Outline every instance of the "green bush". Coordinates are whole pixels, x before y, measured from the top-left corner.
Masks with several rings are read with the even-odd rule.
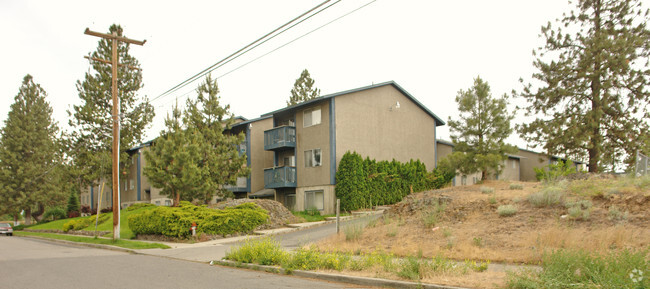
[[[59,207],[56,207],[46,210],[43,216],[43,220],[54,221],[52,220],[65,219],[67,216],[65,210]]]
[[[521,190],[523,189],[523,185],[521,184],[517,184],[513,183],[509,185],[509,189],[512,190]]]
[[[81,218],[77,218],[69,221],[62,225],[62,229],[65,233],[71,230],[81,230],[91,225],[95,224],[98,215],[92,215],[92,216]],[[99,215],[98,223],[102,223],[109,219],[111,215],[110,213],[105,213]]]
[[[571,160],[564,162],[562,160],[558,160],[556,164],[550,164],[542,168],[534,168],[536,175],[537,181],[546,181],[553,182],[557,181],[561,178],[569,175],[577,173],[576,168]]]
[[[494,192],[494,188],[482,186],[481,188],[480,186],[480,189],[481,193],[486,194],[490,194]]]
[[[193,223],[197,223],[197,233],[201,233],[213,235],[227,235],[242,232],[248,232],[265,223],[268,218],[268,212],[253,203],[247,203],[221,210],[210,209],[203,206],[196,206],[192,205],[188,202],[181,202],[180,207],[157,207],[129,217],[129,224],[131,229],[136,235],[141,234],[150,234],[184,238],[191,234],[190,228]]]
[[[377,205],[387,205],[397,203],[410,193],[440,188],[449,183],[455,174],[448,170],[438,169],[428,172],[425,165],[418,160],[412,160],[407,163],[402,163],[395,161],[376,161],[368,158],[364,159],[356,152],[346,152],[342,158],[336,176],[336,195],[341,201],[342,210],[348,211],[371,207]]]
[[[595,253],[583,251],[567,250],[560,250],[544,256],[542,262],[543,270],[508,274],[507,288],[630,288],[650,288],[650,280],[646,277],[638,278],[650,271],[650,257],[647,251],[630,251],[626,250],[607,253]]]

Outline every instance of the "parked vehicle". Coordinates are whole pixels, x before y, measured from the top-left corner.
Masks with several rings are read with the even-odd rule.
[[[0,234],[4,234],[8,236],[12,236],[13,234],[13,230],[10,224],[6,223],[0,223]]]

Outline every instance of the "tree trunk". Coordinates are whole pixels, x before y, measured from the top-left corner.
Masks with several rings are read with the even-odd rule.
[[[487,180],[487,171],[485,170],[483,170],[481,176],[481,180],[483,181]]]
[[[599,173],[598,165],[601,154],[602,137],[600,134],[600,127],[602,115],[602,103],[600,89],[601,89],[600,78],[601,62],[599,48],[597,48],[594,57],[594,75],[591,82],[592,106],[592,116],[591,123],[588,125],[592,126],[592,134],[590,139],[591,145],[588,149],[589,159],[589,173]],[[594,9],[594,15],[595,37],[598,38],[600,33],[600,27],[601,23],[600,14],[601,2],[597,0]]]
[[[44,213],[44,205],[40,204],[38,206],[38,211],[32,213],[32,217],[33,217],[35,221],[40,222]]]
[[[176,193],[174,197],[174,201],[173,206],[175,207],[179,206],[180,202],[180,194],[178,193]]]
[[[31,208],[26,208],[24,211],[25,225],[31,225]]]
[[[14,219],[14,226],[15,226],[19,225],[18,216],[20,214],[15,214],[13,215]]]

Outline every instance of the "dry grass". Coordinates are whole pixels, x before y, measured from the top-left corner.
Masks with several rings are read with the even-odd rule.
[[[409,196],[404,202],[393,206],[388,216],[378,221],[375,226],[366,228],[361,236],[353,241],[345,241],[345,236],[334,236],[319,243],[319,249],[326,251],[359,252],[370,253],[378,249],[399,256],[410,256],[420,252],[427,258],[438,255],[457,260],[490,260],[494,263],[529,264],[539,264],[543,253],[559,249],[582,249],[594,252],[604,252],[621,248],[647,249],[650,238],[650,217],[647,209],[650,205],[650,190],[646,183],[617,182],[611,178],[563,183],[568,201],[589,199],[593,203],[588,219],[578,220],[567,217],[568,211],[566,206],[536,207],[527,202],[528,196],[543,189],[541,183],[522,183],[522,190],[512,190],[507,182],[489,181],[480,185],[450,188],[435,192],[420,193]],[[422,281],[440,284],[458,285],[481,288],[490,288],[495,284],[503,284],[501,275],[482,275],[485,273],[472,273],[472,277],[462,276],[439,276]],[[451,198],[443,214],[432,229],[424,225],[421,215],[422,208],[412,205],[426,203],[421,200],[442,197]],[[497,208],[502,205],[516,205],[518,212],[514,216],[506,218],[498,216]],[[612,218],[610,212],[612,207],[621,212],[627,212],[627,218]],[[481,185],[493,188],[495,193],[488,195],[481,192]],[[476,246],[475,239],[480,239],[483,246]],[[478,280],[475,284],[469,284],[467,279]]]

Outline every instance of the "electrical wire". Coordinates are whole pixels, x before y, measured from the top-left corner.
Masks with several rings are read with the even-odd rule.
[[[347,13],[332,20],[302,35],[297,37],[286,43],[278,47],[237,67],[215,78],[218,79],[225,76],[246,66],[286,46],[298,40],[339,20],[377,1],[378,0],[373,0],[352,10]],[[180,97],[181,99],[187,97],[192,90],[187,92],[176,98],[176,102]],[[206,72],[206,74],[209,73],[222,66],[221,64],[219,67],[215,67],[212,69]],[[171,101],[166,103],[159,106],[160,107],[167,106]],[[255,46],[244,52],[249,51],[257,46]],[[333,5],[341,1],[340,0],[332,4]],[[328,7],[324,8],[327,9]]]
[[[296,17],[291,20],[261,37],[233,53],[207,68],[187,79],[182,82],[159,95],[151,100],[151,102],[159,98],[175,91],[194,81],[205,74],[205,72],[220,64],[234,56],[238,54],[242,51],[262,40],[266,38],[270,35],[278,31],[288,25],[303,17],[308,14],[317,9],[331,0],[327,0]],[[286,31],[286,29],[281,32],[272,37],[274,37]],[[325,9],[323,9],[315,14],[319,13]]]

